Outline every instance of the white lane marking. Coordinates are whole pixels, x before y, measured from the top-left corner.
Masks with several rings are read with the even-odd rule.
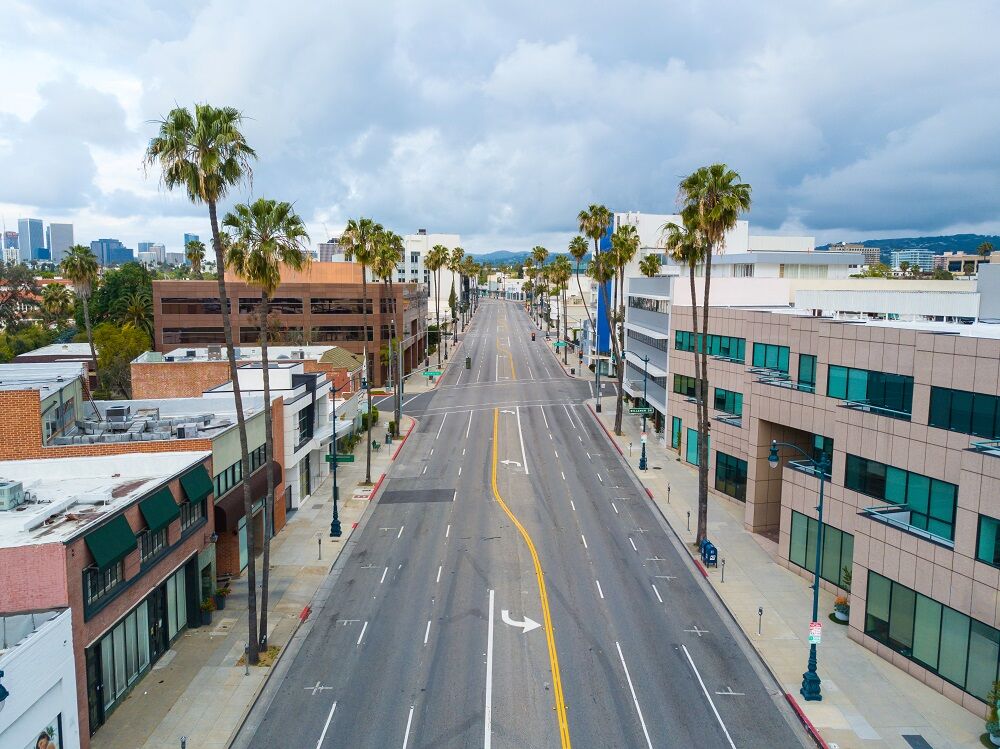
[[[599,475],[601,474],[597,474],[597,477],[599,481],[603,483],[603,478]],[[426,471],[426,466],[425,469]]]
[[[519,436],[522,452],[523,465],[526,475],[530,473],[526,460],[526,452],[524,443],[519,410],[519,406],[515,408]]]
[[[457,501],[457,491],[456,489],[453,493],[453,502]]]
[[[443,429],[444,424],[446,420],[448,414],[449,413],[445,412],[440,425],[439,430],[437,434],[435,439],[439,438]]]
[[[358,646],[360,646],[367,628],[368,621],[364,621],[363,627],[356,644]]]
[[[385,567],[383,574],[380,580],[380,584],[383,584],[388,572],[388,567]]]
[[[510,338],[508,334],[507,339],[508,343],[508,347],[512,346],[511,345]]]
[[[598,591],[601,599],[604,599],[604,595],[599,580],[595,580]]]
[[[406,749],[408,743],[408,739],[411,726],[414,709],[414,706],[411,705],[407,722],[402,749]]]
[[[431,448],[429,455],[430,456],[432,456],[434,452],[434,448]]]
[[[488,634],[486,681],[484,719],[484,749],[491,749],[492,704],[492,684],[493,662],[494,618],[494,600],[495,594],[494,590],[489,590],[489,599]]]
[[[633,539],[630,537],[629,536],[629,541],[633,549],[633,550],[637,552],[637,548],[635,544]]]
[[[581,436],[580,435],[576,435],[578,436],[578,440],[582,443],[583,441]]]
[[[402,526],[402,524],[397,535],[397,539],[399,539],[401,536],[403,532],[405,526]]]
[[[425,474],[427,470],[427,466],[426,465],[423,467],[422,474]]]
[[[618,513],[619,515],[619,511],[615,503],[613,501],[612,504],[613,508],[617,515]]]
[[[320,749],[326,735],[333,716],[337,706],[337,701],[333,702],[333,703],[316,746],[316,749]]]
[[[568,408],[564,403],[563,407],[574,429],[578,429],[577,428],[575,421],[574,421]]]
[[[464,370],[462,371],[461,371],[456,381],[456,385],[460,384],[462,378],[464,374]]]
[[[694,663],[686,646],[682,644],[682,648],[692,668],[711,707],[726,737],[731,748],[735,749],[735,745],[705,685],[699,672]]]
[[[466,448],[463,448],[462,453],[463,456],[467,455],[466,454]],[[472,413],[471,411],[470,414]]]
[[[529,379],[535,379],[529,366],[526,365],[529,376]]]
[[[545,413],[545,411],[544,406],[539,406],[539,408],[543,416],[543,421],[547,430],[549,429],[549,427]]]
[[[594,388],[592,383],[588,383],[590,389],[591,397],[593,398],[595,397],[595,393]]]
[[[462,467],[460,466],[458,471],[458,475],[461,476],[462,474]]]
[[[574,500],[570,500],[571,507],[573,511],[576,511],[575,504],[573,501]]]
[[[442,566],[439,565],[439,569],[438,570],[436,579],[436,583],[439,583],[442,571]]]
[[[655,584],[652,584],[652,588],[657,598],[660,603],[663,603],[663,600]]]
[[[467,428],[466,439],[468,439],[471,428],[472,423],[473,411],[469,411],[469,422]],[[465,453],[465,449],[463,449],[463,456]]]
[[[566,480],[565,473],[561,471],[561,475],[563,480],[565,481]]]
[[[581,538],[584,546],[585,548],[589,548],[586,540],[585,535],[581,534]]]
[[[555,456],[558,460],[559,455],[557,450],[554,450]]]
[[[592,461],[593,459],[590,453],[588,452],[586,452],[588,459]]]
[[[553,440],[553,436],[550,432],[549,435],[550,440]]]
[[[499,359],[500,357],[499,352],[496,357],[496,380],[498,383],[500,379],[499,372]]]
[[[428,620],[423,643],[425,645],[427,644],[429,637],[429,632],[431,625],[431,620]]]
[[[450,535],[450,524],[448,524],[446,528],[446,537],[447,539]]]
[[[653,749],[653,745],[650,738],[636,694],[626,663],[625,662],[620,645],[616,640],[616,646],[627,680],[644,735],[649,749]]]

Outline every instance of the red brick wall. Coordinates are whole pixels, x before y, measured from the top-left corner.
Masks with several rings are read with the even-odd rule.
[[[191,362],[131,363],[131,371],[133,398],[140,399],[194,397],[201,396],[204,391],[230,381],[228,361],[223,361],[197,361]]]
[[[67,548],[61,543],[48,543],[5,548],[0,549],[0,611],[6,614],[68,606],[65,554]]]

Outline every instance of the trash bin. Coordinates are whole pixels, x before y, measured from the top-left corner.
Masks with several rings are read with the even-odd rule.
[[[388,445],[392,443],[392,437],[391,432],[386,431],[388,432],[385,433],[384,444]]]
[[[471,357],[467,356],[465,360],[465,367],[468,371],[469,370],[471,369]]]

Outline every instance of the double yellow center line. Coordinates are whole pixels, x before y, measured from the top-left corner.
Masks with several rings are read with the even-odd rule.
[[[504,501],[499,492],[497,482],[499,409],[494,409],[492,461],[492,490],[497,502],[518,530],[527,546],[532,558],[538,584],[543,616],[543,625],[545,630],[553,684],[553,690],[560,735],[561,749],[571,749],[570,737],[554,635],[543,572],[538,555],[530,535]]]

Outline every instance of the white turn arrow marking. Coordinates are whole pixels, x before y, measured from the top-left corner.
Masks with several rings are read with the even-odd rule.
[[[526,616],[522,622],[511,618],[508,610],[504,609],[501,612],[501,617],[503,622],[508,625],[522,628],[524,634],[531,631],[534,629],[541,627],[541,624]]]
[[[515,465],[520,468],[521,467],[521,463],[513,460],[503,460],[499,462],[504,465],[508,465],[512,464]]]

